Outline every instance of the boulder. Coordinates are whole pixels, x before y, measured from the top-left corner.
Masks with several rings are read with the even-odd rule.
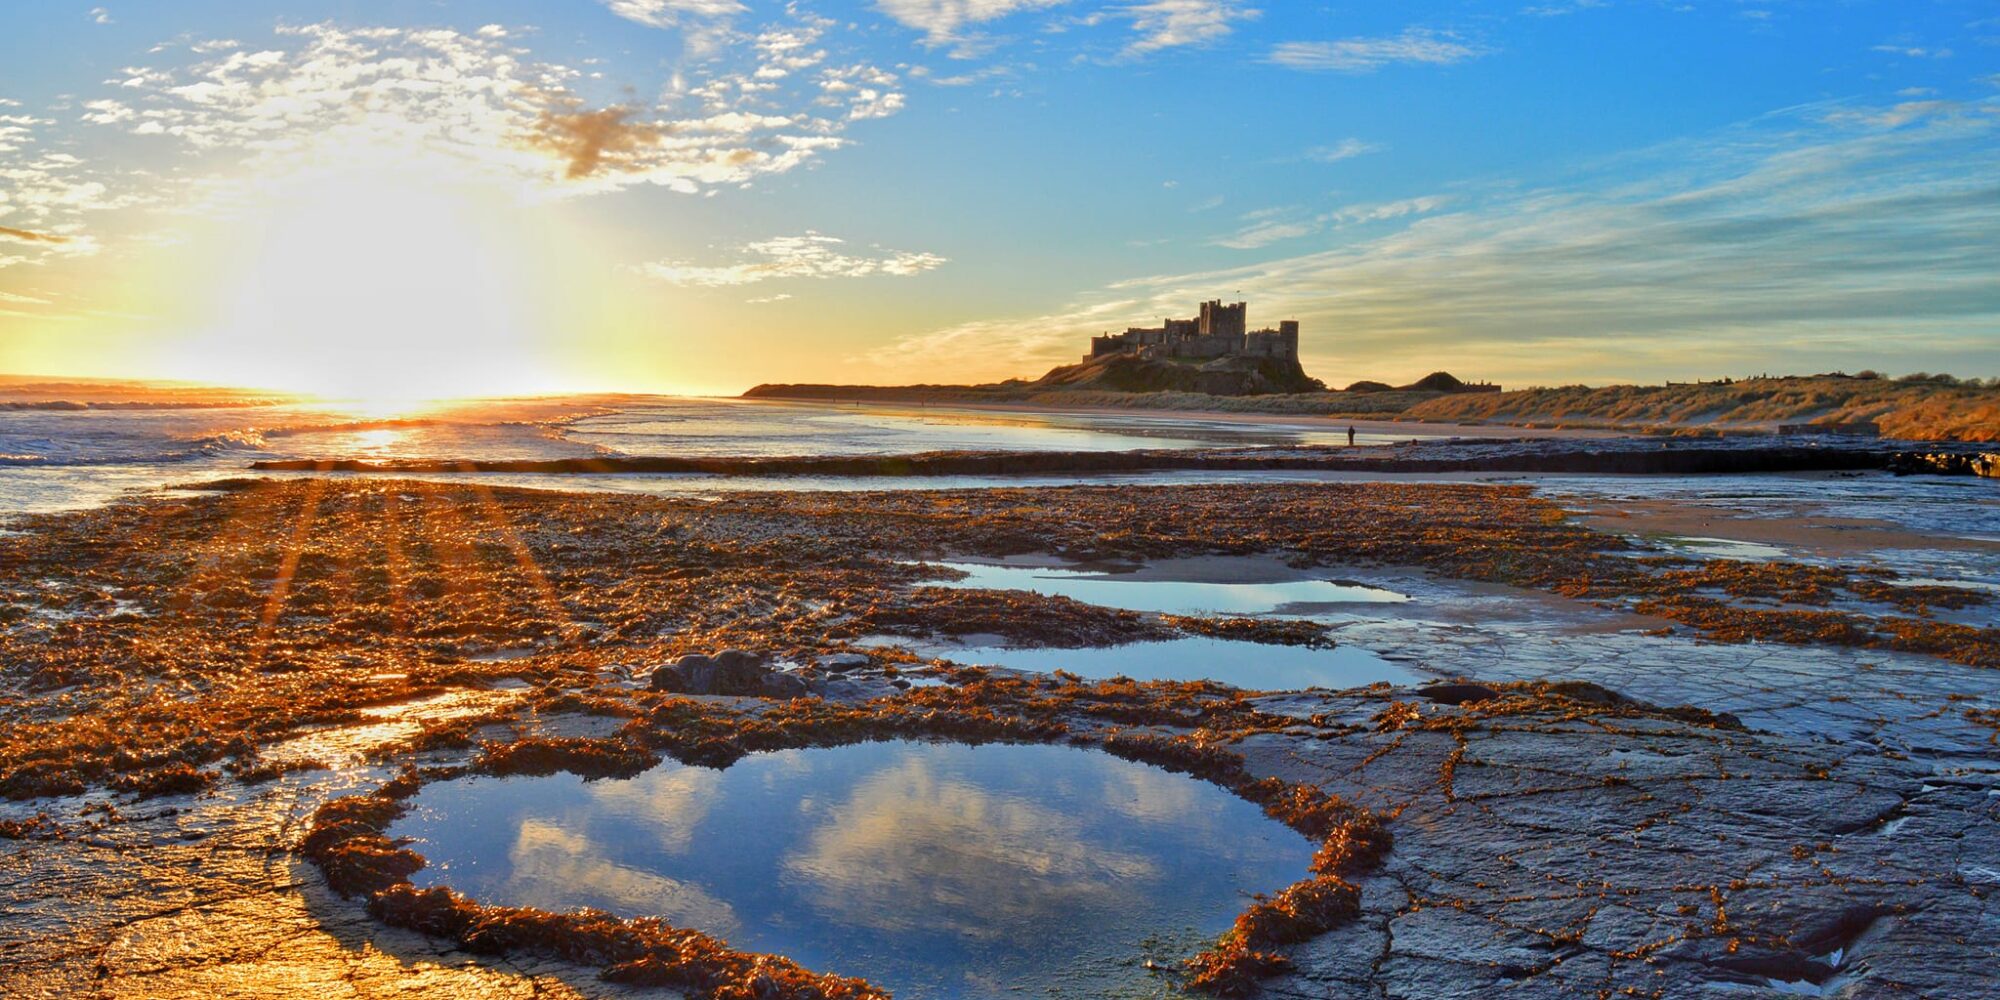
[[[869,666],[873,661],[868,655],[854,652],[845,652],[831,655],[823,658],[820,663],[821,667],[829,672],[840,673]]]
[[[653,690],[687,694],[712,694],[717,671],[715,662],[709,657],[701,654],[688,654],[656,669],[652,675],[650,685]]]
[[[794,674],[773,670],[763,679],[763,692],[766,697],[778,699],[790,699],[806,697],[810,692],[806,681]]]
[[[1450,705],[1458,705],[1487,700],[1499,697],[1499,691],[1482,685],[1464,683],[1433,685],[1417,689],[1415,693],[1435,703]]]
[[[804,680],[770,667],[760,655],[738,649],[727,649],[714,655],[688,654],[656,669],[652,674],[650,685],[653,690],[695,695],[718,695],[792,698],[805,696],[808,692]]]

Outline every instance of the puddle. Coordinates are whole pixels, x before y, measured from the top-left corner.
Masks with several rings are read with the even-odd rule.
[[[1247,690],[1286,691],[1317,687],[1343,690],[1377,683],[1416,684],[1432,679],[1356,646],[1322,649],[1264,644],[1207,637],[1190,637],[1156,642],[1141,642],[1109,647],[1065,649],[1014,649],[1001,647],[939,648],[931,653],[964,664],[994,665],[1041,672],[1064,670],[1093,680],[1122,676],[1144,681],[1212,680]]]
[[[1135,574],[950,562],[931,564],[969,573],[963,580],[926,583],[950,588],[1016,590],[1070,598],[1096,605],[1137,611],[1176,614],[1264,614],[1315,605],[1407,602],[1410,597],[1386,589],[1316,580],[1299,580],[1259,583],[1211,582],[1135,578]]]
[[[1787,550],[1778,546],[1732,539],[1696,536],[1656,536],[1651,540],[1664,547],[1703,557],[1744,561],[1762,562],[1784,559],[1788,554]]]
[[[270,761],[287,764],[313,759],[337,767],[357,763],[369,750],[418,734],[426,723],[444,722],[497,709],[518,698],[518,693],[481,690],[453,690],[420,699],[359,709],[358,714],[380,721],[365,724],[312,729],[267,748],[261,756]]]
[[[721,772],[669,762],[633,779],[588,781],[566,774],[532,778],[473,777],[427,786],[389,836],[414,838],[430,864],[412,879],[420,886],[448,885],[483,902],[558,910],[589,906],[628,916],[656,916],[724,938],[737,948],[784,954],[815,970],[866,977],[901,998],[1160,995],[1171,985],[1143,966],[1148,959],[1175,966],[1227,928],[1254,892],[1273,893],[1306,874],[1313,845],[1241,799],[1206,783],[1082,748],[886,742],[752,755]]]

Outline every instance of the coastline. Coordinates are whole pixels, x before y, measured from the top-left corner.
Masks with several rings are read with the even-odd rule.
[[[2000,686],[2000,634],[1933,617],[1930,608],[1985,607],[1989,593],[1888,579],[1870,567],[1685,559],[1601,532],[1523,485],[1369,483],[741,494],[719,499],[664,499],[326,478],[243,482],[22,522],[0,551],[36,587],[7,595],[0,764],[0,827],[16,877],[0,893],[10,913],[65,908],[58,927],[21,929],[0,975],[0,992],[29,996],[82,992],[189,1000],[234,985],[340,979],[367,1000],[411,991],[504,992],[530,961],[538,985],[593,997],[601,976],[641,984],[692,971],[745,988],[767,973],[803,998],[841,972],[745,954],[628,914],[578,918],[411,887],[415,851],[386,837],[387,823],[423,786],[460,777],[564,773],[617,782],[668,759],[722,769],[750,754],[886,739],[1068,743],[1194,775],[1252,801],[1325,845],[1326,860],[1272,903],[1251,905],[1193,971],[1302,991],[1344,968],[1342,955],[1407,949],[1356,982],[1477,992],[1489,985],[1486,964],[1409,950],[1440,913],[1511,950],[1545,939],[1517,925],[1520,908],[1614,905],[1663,917],[1595,924],[1571,968],[1540,971],[1522,995],[1572,996],[1579,985],[1698,991],[1755,969],[1788,970],[1842,948],[1874,978],[1961,996],[1984,980],[1981,952],[1940,931],[1979,912],[1979,886],[1933,858],[1997,836],[1973,776],[1938,783],[1932,757],[1985,754]],[[935,660],[901,647],[929,637],[984,635],[1021,646],[1085,649],[1178,636],[1245,635],[1262,645],[1326,642],[1383,655],[1437,680],[1425,686],[1255,692],[1210,683],[1083,679]],[[1411,599],[1312,619],[1140,613],[1024,591],[942,588],[941,558],[993,561],[1037,553],[1073,564],[1150,566],[1134,579],[1214,585],[1284,575],[1394,589]],[[650,690],[650,671],[682,654],[735,646],[773,657],[819,697],[685,696]],[[1598,829],[1587,891],[1519,859],[1572,857],[1579,828]],[[104,942],[92,962],[75,960],[77,934]],[[1671,949],[1673,963],[1617,959]],[[1758,837],[1740,836],[1742,814],[1759,816]],[[467,950],[530,960],[468,960]],[[1422,879],[1423,901],[1397,890]],[[48,878],[75,890],[51,900]]]
[[[799,398],[780,396],[717,397],[751,404],[828,407],[864,407],[873,411],[893,414],[956,411],[1029,415],[1073,415],[1132,418],[1164,422],[1182,419],[1270,427],[1297,427],[1322,432],[1341,432],[1351,425],[1361,434],[1393,437],[1408,435],[1410,439],[1437,437],[1482,438],[1558,438],[1593,439],[1631,436],[1618,430],[1451,423],[1308,414],[1250,412],[1216,409],[1192,409],[1039,403],[1032,401],[974,401],[942,400],[935,402],[859,398],[851,400]]]

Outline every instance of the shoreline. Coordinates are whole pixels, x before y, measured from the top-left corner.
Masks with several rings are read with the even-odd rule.
[[[1930,608],[1991,606],[1991,594],[1886,578],[1864,566],[1660,558],[1570,517],[1577,504],[1514,485],[1368,483],[734,496],[717,501],[304,478],[250,482],[27,521],[0,552],[34,586],[4,593],[0,688],[0,829],[19,872],[0,892],[10,914],[66,909],[59,931],[23,927],[0,974],[0,993],[204,997],[218,984],[341,979],[367,1000],[413,991],[502,992],[520,964],[467,953],[529,956],[549,986],[597,983],[607,943],[646,949],[656,970],[705,954],[714,973],[751,984],[758,968],[809,976],[775,957],[658,947],[660,926],[624,913],[586,920],[412,889],[405,878],[419,857],[386,837],[388,818],[426,784],[464,775],[567,773],[615,782],[668,759],[720,769],[750,754],[913,735],[958,742],[1088,742],[1120,757],[1196,773],[1259,805],[1311,807],[1284,817],[1328,846],[1328,863],[1280,897],[1340,900],[1336,917],[1271,928],[1287,904],[1249,906],[1238,922],[1286,963],[1254,968],[1280,996],[1425,933],[1440,914],[1513,949],[1541,940],[1516,926],[1521,900],[1591,904],[1602,891],[1661,920],[1596,924],[1589,984],[1699,991],[1756,966],[1787,970],[1838,948],[1853,957],[1841,973],[1963,996],[1984,966],[1937,926],[1961,926],[1980,889],[1940,856],[1994,833],[1983,784],[1935,781],[1937,763],[1986,753],[2000,679],[2000,631],[1930,618]],[[931,637],[998,635],[1010,646],[1081,650],[1170,637],[1254,633],[1253,646],[1325,641],[1412,665],[1430,684],[1255,692],[1230,688],[1232,662],[1213,664],[1217,683],[1070,677],[935,659],[910,648]],[[1145,568],[1145,582],[1358,578],[1411,598],[1310,619],[1139,612],[1017,590],[946,589],[930,560],[1031,555]],[[782,662],[815,696],[672,694],[650,688],[655,666],[733,646]],[[1485,989],[1484,964],[1412,953],[1363,973],[1364,987]],[[1587,894],[1522,859],[1572,855],[1577,828],[1598,829]],[[1516,986],[1524,997],[1573,996],[1578,982],[1552,967]],[[1857,908],[1908,915],[1867,928],[1810,929]],[[101,961],[76,961],[75,934],[106,940]],[[1225,938],[1199,962],[1239,970]],[[1434,886],[1421,905],[1394,890],[1415,878]],[[1673,947],[1672,964],[1615,960]],[[124,904],[167,893],[155,912]],[[478,930],[504,916],[506,937]]]
[[[675,456],[497,460],[429,459],[377,461],[296,459],[256,461],[248,466],[252,472],[479,473],[570,475],[643,474],[693,474],[727,477],[766,476],[899,477],[974,476],[1022,476],[1099,473],[1300,471],[1439,474],[1464,472],[1577,474],[1694,475],[1829,471],[1895,471],[1948,473],[1951,464],[1918,464],[1939,454],[1889,447],[1774,441],[1655,440],[1626,438],[1450,439],[1367,446],[1291,446],[1113,451],[946,451],[879,455]]]
[[[947,401],[932,402],[858,398],[850,400],[776,396],[714,397],[742,403],[843,409],[862,408],[881,413],[932,413],[954,410],[1032,415],[1064,415],[1136,418],[1166,422],[1181,419],[1253,426],[1297,427],[1318,432],[1337,433],[1352,425],[1359,433],[1393,437],[1407,432],[1414,439],[1443,437],[1515,439],[1601,439],[1634,436],[1629,432],[1601,429],[1518,426],[1499,424],[1465,424],[1310,414],[1264,413],[1223,410],[1040,404],[1029,401],[1007,402]]]

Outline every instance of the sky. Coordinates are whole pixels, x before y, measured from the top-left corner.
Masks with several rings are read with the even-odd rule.
[[[1410,380],[1436,369],[1516,387],[1870,369],[2000,376],[2000,3],[1993,0],[1554,0],[1325,3],[1264,0],[632,0],[41,3],[0,6],[0,372],[187,379],[342,394],[451,395],[610,389],[720,394],[763,382],[962,382],[1034,375],[1085,353],[1089,335],[1191,314],[1202,299],[1248,300],[1253,327],[1300,319],[1305,368],[1330,383]]]

